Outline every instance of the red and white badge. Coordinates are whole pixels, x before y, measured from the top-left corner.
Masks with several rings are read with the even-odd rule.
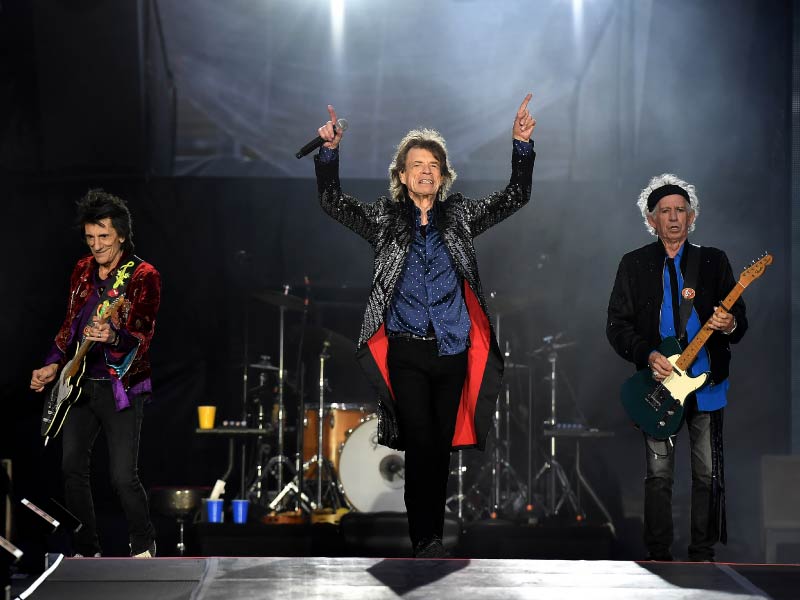
[[[681,294],[684,299],[689,300],[693,299],[695,296],[695,290],[687,287],[682,290]]]

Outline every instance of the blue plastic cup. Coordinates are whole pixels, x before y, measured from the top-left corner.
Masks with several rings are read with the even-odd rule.
[[[207,516],[208,522],[213,523],[222,523],[223,500],[219,499],[215,500],[208,499],[206,505],[207,503]]]
[[[240,500],[236,499],[232,501],[232,507],[233,519],[234,523],[241,524],[246,523],[247,521],[248,508],[249,504],[248,500]]]

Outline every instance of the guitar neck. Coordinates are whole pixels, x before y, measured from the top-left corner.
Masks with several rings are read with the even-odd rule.
[[[711,319],[710,317],[697,334],[688,345],[682,353],[676,362],[676,366],[685,372],[695,359],[697,355],[715,330],[710,327]],[[746,288],[738,281],[733,289],[720,304],[720,309],[729,312],[733,305]]]
[[[84,339],[80,344],[70,364],[69,369],[65,369],[64,374],[65,377],[72,377],[77,374],[80,367],[87,352],[91,349],[95,342]],[[101,306],[101,314],[97,322],[101,324],[106,323],[112,316],[116,314],[122,305],[125,296],[124,292],[110,304],[106,300]]]
[[[80,345],[73,358],[69,369],[64,375],[68,377],[72,377],[76,375],[86,354],[94,344],[94,341],[84,340]]]

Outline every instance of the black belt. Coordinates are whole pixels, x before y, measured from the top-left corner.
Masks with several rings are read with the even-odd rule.
[[[392,331],[387,333],[387,336],[391,339],[401,339],[423,341],[437,341],[435,335],[423,336],[416,335],[406,331],[400,332],[394,332]]]

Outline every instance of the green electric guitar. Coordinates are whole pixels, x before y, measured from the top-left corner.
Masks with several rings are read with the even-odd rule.
[[[692,377],[689,373],[689,368],[708,339],[715,330],[711,328],[709,319],[684,350],[677,339],[673,337],[664,339],[658,348],[659,352],[665,356],[673,366],[672,373],[659,383],[655,381],[649,368],[638,371],[623,384],[621,391],[621,401],[628,415],[640,429],[653,438],[663,440],[676,433],[682,425],[684,413],[684,402],[689,395],[705,385],[709,377],[708,372]],[[729,311],[748,285],[761,276],[773,259],[771,255],[765,254],[742,273],[737,283],[728,295],[720,304],[720,310]]]

